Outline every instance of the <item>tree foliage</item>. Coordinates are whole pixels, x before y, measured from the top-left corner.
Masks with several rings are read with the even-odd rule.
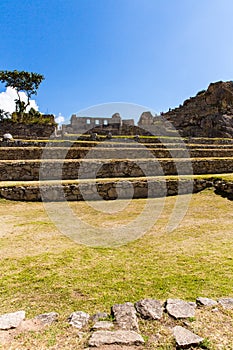
[[[11,116],[9,112],[7,112],[2,109],[0,109],[0,121],[9,120],[10,120]]]
[[[0,82],[4,83],[6,87],[11,87],[15,89],[17,93],[19,99],[15,100],[16,104],[16,112],[21,113],[23,113],[26,109],[30,103],[30,99],[32,95],[36,95],[37,94],[37,90],[39,86],[44,79],[44,76],[40,74],[31,72],[21,71],[13,70],[15,71],[10,71],[4,70],[6,71],[0,71]],[[27,97],[27,103],[21,100],[19,92],[21,91],[26,93]]]

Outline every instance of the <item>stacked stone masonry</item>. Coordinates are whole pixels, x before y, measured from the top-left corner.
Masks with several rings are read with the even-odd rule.
[[[0,196],[7,199],[36,201],[43,200],[97,200],[102,199],[160,197],[164,196],[198,192],[208,187],[218,186],[215,191],[223,194],[223,187],[227,190],[227,197],[231,197],[232,188],[228,183],[224,185],[212,179],[190,178],[177,179],[168,177],[175,175],[196,175],[233,173],[233,141],[228,139],[210,141],[200,144],[200,140],[192,139],[190,143],[173,142],[163,143],[154,138],[154,144],[150,139],[146,139],[146,143],[137,143],[127,140],[119,142],[93,142],[87,141],[74,143],[67,141],[46,144],[41,142],[35,147],[33,142],[29,141],[19,147],[9,145],[0,147],[0,179]],[[9,181],[16,181],[20,183],[9,185]],[[60,179],[65,181],[59,186]],[[40,184],[31,182],[40,180]]]
[[[63,161],[59,160],[46,160],[41,162],[40,160],[16,161],[4,161],[0,162],[0,181],[18,181],[53,180],[70,180],[83,179],[133,177],[149,177],[173,175],[183,175],[202,174],[210,174],[233,173],[233,158],[214,158],[212,159],[179,159],[175,160],[165,159],[152,160],[150,159],[128,160],[116,160],[108,162],[101,160],[84,160],[80,161],[68,160]]]
[[[160,158],[185,158],[188,156],[191,158],[219,158],[233,157],[233,148],[199,148],[192,149],[172,148],[164,149],[166,148],[151,148],[133,147],[118,149],[116,148],[100,147],[95,148],[91,147],[74,147],[70,148],[62,147],[54,147],[44,152],[44,147],[0,147],[0,160],[31,160],[40,159],[45,157],[51,159],[62,159],[62,157],[69,159],[81,159],[85,157],[87,159],[119,159]]]

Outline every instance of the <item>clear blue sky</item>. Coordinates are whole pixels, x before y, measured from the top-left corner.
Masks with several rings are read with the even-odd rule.
[[[233,80],[233,0],[23,0],[0,0],[1,27],[0,44],[0,69],[33,71],[44,74],[46,79],[41,85],[35,98],[42,112],[60,113],[68,119],[72,113],[96,104],[111,102],[128,102],[148,106],[157,111],[165,111],[180,104],[185,99],[205,88],[215,80]],[[5,91],[4,86],[0,84],[0,92]]]

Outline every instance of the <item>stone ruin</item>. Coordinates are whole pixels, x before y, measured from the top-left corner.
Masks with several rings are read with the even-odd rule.
[[[71,115],[70,124],[66,125],[62,125],[62,129],[63,133],[74,134],[78,133],[79,134],[84,134],[89,132],[96,133],[100,132],[106,134],[111,133],[115,135],[122,134],[122,130],[123,130],[125,126],[134,126],[134,119],[122,119],[119,113],[114,113],[111,118],[103,117],[80,117],[75,114]]]
[[[112,117],[108,118],[98,117],[81,117],[73,114],[70,121],[70,124],[62,126],[63,133],[73,134],[92,133],[90,132],[105,134],[111,133],[114,135],[149,135],[150,133],[154,135],[160,135],[173,136],[172,126],[180,132],[181,136],[186,137],[208,137],[231,138],[233,135],[233,81],[224,82],[220,81],[219,82],[211,83],[207,89],[198,92],[196,96],[185,100],[183,104],[177,107],[159,115],[154,115],[149,111],[143,112],[139,118],[138,125],[134,125],[134,119],[122,119],[119,113],[115,113]]]

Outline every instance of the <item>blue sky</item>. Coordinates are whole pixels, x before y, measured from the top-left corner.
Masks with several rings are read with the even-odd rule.
[[[45,113],[62,114],[69,120],[71,114],[97,104],[112,102],[126,102],[147,106],[159,112],[178,105],[187,98],[206,88],[211,81],[233,80],[233,0],[28,0],[1,0],[0,5],[1,22],[0,49],[0,70],[27,70],[44,74],[46,79],[41,85],[35,98],[41,112]],[[4,85],[0,85],[0,92],[5,91]]]

